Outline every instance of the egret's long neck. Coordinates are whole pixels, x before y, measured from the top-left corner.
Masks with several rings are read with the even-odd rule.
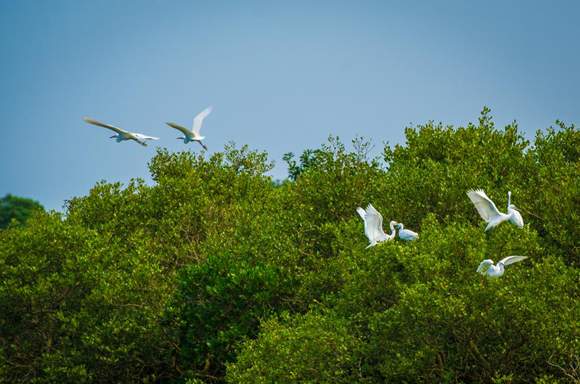
[[[508,191],[508,198],[507,209],[508,213],[510,212],[511,198],[511,191]]]
[[[390,226],[391,231],[391,235],[394,235],[395,233],[394,223],[393,225],[392,221],[389,226]]]
[[[514,209],[511,208],[511,204],[509,204],[509,198],[508,200],[507,215],[509,218],[513,217],[515,213],[514,214]]]
[[[498,266],[499,270],[499,274],[502,275],[504,272],[504,264],[502,262],[498,262],[497,268]]]

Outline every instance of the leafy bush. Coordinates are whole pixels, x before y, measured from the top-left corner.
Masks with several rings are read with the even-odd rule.
[[[280,268],[259,263],[255,265],[248,261],[230,261],[226,254],[219,257],[210,257],[206,262],[192,266],[182,273],[179,287],[167,312],[168,321],[177,329],[181,355],[180,363],[182,372],[189,368],[193,375],[208,378],[223,376],[224,363],[233,360],[235,344],[243,339],[257,334],[260,320],[280,313],[284,309],[291,309],[293,282],[291,276]]]
[[[294,320],[285,315],[283,324],[274,318],[263,324],[261,337],[256,340],[247,342],[239,356],[238,362],[229,365],[228,378],[232,383],[264,382],[305,382],[309,383],[322,382],[349,383],[354,382],[359,376],[360,357],[359,352],[359,341],[350,333],[346,322],[340,318],[309,313]]]

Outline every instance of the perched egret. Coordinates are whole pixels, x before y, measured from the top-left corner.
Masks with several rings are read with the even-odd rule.
[[[519,227],[523,227],[523,220],[520,213],[518,212],[516,207],[512,204],[510,204],[511,192],[508,192],[508,203],[507,214],[499,212],[492,200],[487,196],[483,190],[469,190],[467,194],[476,207],[480,215],[488,224],[485,229],[486,231],[496,226],[505,221],[510,221]]]
[[[404,229],[404,225],[402,223],[398,223],[396,226],[397,229],[399,229],[399,238],[403,240],[410,241],[415,240],[419,237],[418,233],[415,232],[407,229]]]
[[[502,276],[504,273],[504,266],[509,265],[527,258],[527,256],[509,256],[497,262],[497,265],[493,265],[493,260],[489,259],[483,260],[477,269],[476,273],[488,274],[488,278],[496,278]],[[485,266],[488,269],[484,270]]]
[[[129,132],[121,129],[114,126],[102,123],[88,117],[84,117],[83,120],[88,123],[110,129],[118,134],[110,137],[111,138],[116,138],[116,141],[119,142],[127,140],[133,140],[142,145],[143,147],[148,145],[142,140],[159,140],[159,138],[136,133]]]
[[[207,117],[212,111],[212,106],[208,107],[196,116],[193,121],[193,126],[191,131],[183,127],[173,123],[166,122],[166,124],[182,132],[186,136],[182,137],[178,137],[177,139],[183,139],[183,142],[186,144],[192,141],[197,141],[207,151],[207,147],[201,142],[205,137],[200,135],[200,131],[203,119]]]
[[[376,245],[380,242],[394,239],[396,232],[394,227],[397,223],[394,221],[390,222],[391,235],[386,235],[382,228],[383,218],[382,216],[370,203],[365,210],[358,206],[357,211],[364,221],[365,234],[369,238],[370,244],[366,248]]]
[[[511,211],[512,213],[512,217],[510,218],[510,222],[521,228],[524,226],[523,219],[517,208],[516,209],[515,205],[511,204],[511,191],[508,191],[508,203],[507,207],[508,215]]]

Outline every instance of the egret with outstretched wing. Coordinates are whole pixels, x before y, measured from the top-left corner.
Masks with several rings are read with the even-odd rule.
[[[372,247],[380,242],[394,239],[396,233],[394,227],[397,223],[394,221],[390,222],[391,235],[386,235],[382,228],[383,218],[382,216],[370,203],[365,210],[358,206],[357,211],[364,221],[365,233],[371,243],[366,248]]]
[[[478,212],[484,221],[488,223],[484,231],[486,231],[496,226],[505,221],[511,221],[519,227],[523,227],[523,220],[516,207],[510,203],[511,196],[511,192],[508,192],[508,213],[506,214],[499,212],[499,211],[491,199],[486,195],[484,191],[480,189],[481,190],[469,190],[467,194],[475,206]]]
[[[167,125],[178,130],[182,132],[185,136],[176,138],[179,139],[183,139],[183,142],[186,144],[192,141],[197,141],[207,151],[207,147],[201,142],[205,137],[200,135],[200,130],[202,125],[203,119],[207,117],[212,111],[211,105],[204,110],[194,118],[193,123],[192,129],[191,131],[183,127],[173,123],[166,122]]]
[[[527,256],[509,256],[499,261],[496,266],[493,264],[493,260],[489,259],[482,261],[476,271],[478,273],[487,274],[489,278],[496,278],[502,276],[504,273],[504,267],[513,263],[518,262],[527,258]]]
[[[116,138],[116,141],[119,142],[127,140],[133,140],[142,145],[143,147],[148,145],[142,140],[159,140],[159,138],[145,135],[137,133],[133,133],[108,124],[102,123],[91,118],[85,117],[84,116],[83,120],[88,123],[109,129],[117,133],[109,138]]]

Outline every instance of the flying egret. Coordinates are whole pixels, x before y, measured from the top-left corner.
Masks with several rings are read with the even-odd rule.
[[[416,240],[419,236],[416,232],[406,229],[404,229],[404,225],[402,223],[398,223],[396,226],[399,230],[399,238],[403,240],[409,241]]]
[[[366,248],[376,245],[380,242],[394,239],[396,233],[394,227],[397,223],[394,221],[390,222],[391,235],[385,234],[382,227],[383,219],[382,215],[370,204],[366,207],[366,211],[362,208],[358,206],[357,211],[364,221],[365,233],[371,243]]]
[[[479,214],[488,224],[484,231],[486,231],[496,226],[505,221],[510,221],[519,227],[523,227],[523,220],[516,207],[512,204],[510,204],[511,192],[508,192],[508,209],[506,214],[499,212],[492,200],[486,195],[484,191],[480,189],[481,190],[469,190],[467,194],[476,207]]]
[[[487,274],[489,278],[498,278],[504,274],[504,266],[506,266],[525,259],[528,257],[526,256],[509,256],[497,262],[497,265],[493,265],[493,260],[489,259],[482,261],[476,271],[478,273]],[[484,270],[485,266],[488,269]]]
[[[200,131],[203,119],[207,117],[211,112],[213,107],[209,106],[194,118],[193,123],[192,129],[191,131],[183,127],[173,123],[166,122],[167,125],[180,131],[186,136],[182,137],[178,137],[177,139],[182,139],[185,144],[192,141],[197,141],[207,152],[207,148],[201,141],[206,137],[200,135]]]
[[[117,133],[109,138],[116,138],[116,141],[119,142],[127,140],[133,140],[145,147],[148,145],[142,140],[159,140],[159,138],[131,132],[123,130],[114,126],[102,123],[90,118],[84,116],[83,120],[88,123],[106,128],[111,130]]]

